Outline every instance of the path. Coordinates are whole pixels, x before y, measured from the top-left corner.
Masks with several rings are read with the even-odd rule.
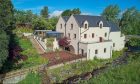
[[[32,43],[32,44],[36,49],[39,54],[42,54],[46,52],[44,50],[37,41],[32,37],[29,38]]]

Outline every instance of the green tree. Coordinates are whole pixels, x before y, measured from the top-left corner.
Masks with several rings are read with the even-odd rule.
[[[31,12],[33,11],[29,10],[25,11],[21,10],[16,10],[15,9],[14,14],[16,21],[17,25],[18,24],[31,23],[34,18],[36,18],[36,15]]]
[[[77,15],[81,14],[81,12],[79,8],[75,8],[72,10],[72,14],[79,14]]]
[[[12,31],[10,30],[14,28],[14,20],[13,16],[14,18],[14,13],[13,6],[11,2],[11,0],[0,0],[0,28],[6,31],[7,32]]]
[[[36,30],[42,30],[47,29],[47,23],[46,19],[42,17],[37,17],[39,18],[35,18],[32,23],[33,25],[34,30],[38,29]]]
[[[51,17],[53,18],[49,18],[47,21],[47,29],[51,30],[55,30],[58,19],[58,17]]]
[[[81,14],[81,12],[79,8],[75,8],[71,10],[69,9],[66,10],[60,15],[65,16],[71,16],[73,14],[79,14],[77,15]]]
[[[71,14],[71,10],[69,9],[67,10],[66,10],[60,15],[65,16],[70,16]]]
[[[106,7],[101,15],[108,21],[112,21],[116,23],[118,23],[118,16],[120,12],[119,6],[115,5],[108,5],[110,6]]]
[[[7,34],[1,29],[0,30],[0,70],[8,56],[9,52],[8,54],[8,46],[9,42]]]
[[[123,33],[128,34],[140,34],[140,12],[138,10],[137,11],[135,7],[134,7],[127,9],[122,15],[122,17],[120,21],[119,26],[120,26]]]
[[[48,19],[49,15],[48,11],[48,7],[46,5],[41,11],[41,16],[47,19]]]
[[[1,68],[2,67],[4,62],[5,62],[7,58],[9,53],[8,54],[9,45],[9,37],[10,39],[12,38],[8,36],[10,36],[12,32],[12,30],[14,27],[14,20],[13,16],[14,18],[14,13],[13,6],[11,2],[11,0],[0,0],[0,70]]]

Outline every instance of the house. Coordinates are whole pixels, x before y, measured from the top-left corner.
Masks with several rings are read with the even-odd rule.
[[[56,31],[59,32],[63,33],[63,37],[67,37],[70,38],[70,43],[69,48],[70,52],[77,54],[79,54],[83,56],[87,56],[87,59],[94,59],[95,57],[100,59],[104,59],[111,58],[112,56],[112,51],[118,51],[123,49],[125,44],[125,37],[121,32],[119,29],[119,28],[115,23],[107,21],[101,16],[97,16],[83,15],[72,15],[69,17],[62,17],[61,15],[56,26]]]

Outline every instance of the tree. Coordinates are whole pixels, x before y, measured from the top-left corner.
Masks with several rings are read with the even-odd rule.
[[[13,6],[11,2],[11,0],[0,0],[0,70],[6,60],[8,56],[9,52],[8,53],[9,45],[9,38],[12,39],[8,36],[10,36],[12,32],[12,30],[14,27],[14,20],[13,16],[14,18],[14,13]]]
[[[69,43],[70,45],[70,40],[69,42],[67,37],[63,37],[65,38],[61,38],[58,42],[59,45],[64,48],[68,47]]]
[[[49,18],[47,21],[47,29],[51,30],[55,30],[58,19],[58,17],[51,17],[53,18]]]
[[[119,26],[120,26],[123,33],[128,34],[135,34],[140,35],[140,12],[138,10],[137,11],[135,7],[134,7],[127,9],[122,15],[122,17],[120,21]]]
[[[65,16],[70,16],[71,14],[71,10],[69,9],[67,10],[66,10],[60,15]]]
[[[41,16],[47,19],[48,19],[49,15],[48,11],[48,7],[46,5],[41,11]]]
[[[24,11],[22,10],[16,10],[15,9],[14,14],[16,20],[16,24],[20,24],[31,23],[33,19],[37,17],[35,14],[33,14],[31,10]]]
[[[14,13],[13,6],[11,2],[11,0],[0,0],[0,28],[6,31],[7,32],[11,31],[14,27],[14,19],[13,16],[14,18]]]
[[[7,58],[8,56],[8,48],[9,40],[7,35],[1,28],[0,31],[0,70],[3,64]]]
[[[61,15],[64,16],[71,16],[73,14],[79,14],[77,15],[81,14],[81,12],[79,8],[75,8],[71,10],[69,9],[64,11]]]
[[[37,17],[39,18],[35,18],[32,23],[33,25],[34,30],[38,29],[36,30],[42,30],[47,29],[47,24],[48,24],[45,18],[41,17]]]
[[[108,5],[110,6],[106,7],[101,15],[108,21],[112,21],[116,23],[118,23],[118,16],[120,12],[120,10],[118,6],[116,5]]]
[[[75,8],[72,10],[72,14],[79,14],[77,15],[81,14],[81,12],[79,8]]]

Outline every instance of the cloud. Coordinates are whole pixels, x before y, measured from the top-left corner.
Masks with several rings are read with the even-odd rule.
[[[50,15],[50,17],[60,16],[61,15],[63,11],[57,10],[53,11]]]
[[[23,10],[30,10],[35,11],[36,10],[40,10],[45,6],[36,6],[38,7],[27,8]]]
[[[92,13],[86,12],[82,12],[81,15],[94,15]]]

